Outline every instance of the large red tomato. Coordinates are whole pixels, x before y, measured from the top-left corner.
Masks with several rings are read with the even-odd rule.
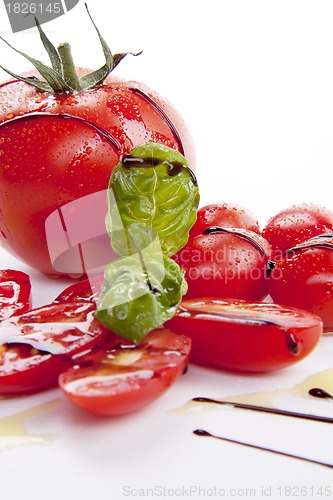
[[[182,118],[168,102],[142,84],[122,81],[109,76],[95,87],[83,91],[56,93],[38,90],[29,83],[15,80],[0,84],[0,243],[14,255],[31,266],[46,274],[84,274],[86,270],[82,258],[82,243],[89,247],[90,253],[99,254],[96,248],[91,252],[90,243],[104,247],[104,221],[107,209],[106,194],[110,173],[121,157],[135,147],[145,142],[158,142],[178,150],[187,157],[189,164],[193,168],[194,154],[190,135]],[[66,206],[69,213],[77,212],[74,219],[66,219]],[[85,200],[83,205],[74,206],[70,203],[78,199]],[[88,71],[80,69],[79,74],[83,75]],[[75,227],[71,233],[71,224]]]

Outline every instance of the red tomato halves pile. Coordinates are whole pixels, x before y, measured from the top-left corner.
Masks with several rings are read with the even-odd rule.
[[[333,213],[314,205],[295,206],[271,218],[261,233],[257,219],[243,208],[220,203],[201,208],[187,244],[174,258],[186,269],[188,292],[176,315],[163,327],[153,331],[138,345],[116,336],[97,321],[94,315],[96,301],[103,278],[79,281],[64,290],[52,303],[36,309],[31,309],[31,287],[29,277],[20,271],[0,271],[0,340],[0,395],[27,394],[58,385],[71,401],[89,411],[104,415],[119,415],[140,409],[160,396],[186,369],[188,361],[226,370],[245,372],[263,372],[284,368],[304,358],[315,348],[324,330],[332,329],[333,282],[330,278],[333,271]]]
[[[67,397],[78,405],[92,412],[104,415],[119,415],[137,410],[159,397],[186,369],[191,342],[187,336],[175,333],[165,327],[151,332],[138,346],[118,337],[104,327],[94,316],[95,306],[94,298],[98,285],[98,281],[91,287],[89,281],[80,282],[70,287],[57,297],[54,302],[36,309],[30,309],[31,288],[29,277],[22,272],[9,270],[0,272],[0,294],[1,308],[0,337],[2,344],[0,348],[0,395],[28,394],[59,385]]]
[[[177,261],[186,271],[186,277],[189,287],[187,295],[178,313],[168,324],[172,329],[188,334],[192,340],[191,360],[199,363],[224,369],[247,372],[263,372],[282,368],[301,360],[310,353],[319,341],[322,331],[333,330],[333,213],[323,207],[312,204],[296,205],[282,211],[270,219],[261,232],[256,217],[241,207],[223,203],[218,203],[199,208],[197,220],[191,231],[188,243],[175,257]]]

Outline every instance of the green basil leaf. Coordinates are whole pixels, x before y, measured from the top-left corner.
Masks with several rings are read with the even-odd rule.
[[[180,269],[177,263],[170,258],[161,254],[151,255],[140,252],[134,255],[120,258],[113,261],[105,268],[104,281],[97,306],[96,317],[108,328],[118,335],[138,343],[149,331],[160,326],[174,315],[178,305],[187,289],[186,283],[184,279],[184,271]]]
[[[125,156],[112,172],[109,184],[109,209],[106,223],[112,246],[116,253],[121,256],[131,255],[147,247],[158,237],[162,253],[168,256],[173,255],[187,243],[189,231],[196,218],[196,213],[199,202],[199,191],[195,177],[183,155],[177,151],[161,144],[153,143],[145,143],[133,149],[130,154]]]

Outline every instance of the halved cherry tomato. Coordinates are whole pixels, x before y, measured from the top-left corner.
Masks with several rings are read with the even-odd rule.
[[[46,352],[38,350],[27,344],[13,344],[0,345],[0,396],[27,394],[41,391],[56,386],[59,374],[70,365],[70,361],[62,356],[56,356]]]
[[[333,231],[333,212],[326,208],[315,204],[307,203],[298,205],[294,205],[281,211],[269,219],[262,232],[262,234],[272,246],[274,260],[279,260],[288,249],[298,244],[303,242],[312,237],[325,233]]]
[[[70,285],[66,288],[56,297],[55,302],[70,302],[81,301],[96,302],[100,291],[100,287],[104,280],[104,278],[101,274],[101,276],[96,276],[89,278],[84,279]]]
[[[318,315],[322,318],[324,325],[324,331],[331,331],[333,328],[333,234],[328,233],[310,239],[288,250],[280,260],[276,264],[269,278],[269,283],[270,295],[275,302],[305,309]]]
[[[165,392],[186,369],[191,342],[187,336],[174,333],[167,329],[162,328],[150,332],[138,346],[126,341],[115,347],[112,344],[110,348],[103,347],[79,359],[77,365],[62,373],[59,378],[59,385],[63,392],[72,402],[88,411],[102,415],[118,415],[130,413],[140,409],[155,400]]]
[[[190,360],[196,363],[227,370],[242,372],[266,372],[284,368],[301,360],[311,352],[319,341],[322,331],[322,322],[320,318],[308,312],[292,308],[269,303],[256,303],[228,301],[211,298],[194,300],[186,300],[182,302],[178,312],[166,325],[174,330],[188,335],[192,341]]]
[[[107,336],[110,340],[114,338],[112,333],[105,329],[94,316],[95,304],[81,301],[73,303],[51,304],[5,320],[0,323],[0,395],[17,394],[26,394],[47,388],[56,385],[59,373],[71,364],[73,356],[95,345],[100,345]]]
[[[269,243],[260,235],[254,232],[239,228],[224,228],[217,226],[211,226],[205,230],[204,234],[190,237],[187,243],[174,257],[177,262],[186,272],[185,278],[188,284],[187,298],[207,296],[224,297],[246,300],[262,300],[268,293],[268,286],[267,277],[270,260],[271,249]]]
[[[241,228],[246,229],[260,234],[260,229],[258,220],[250,211],[238,205],[225,202],[223,203],[214,203],[201,207],[197,212],[197,219],[190,231],[190,236],[194,236],[203,233],[204,230],[211,226],[220,226],[226,228]]]
[[[14,270],[0,270],[0,321],[16,314],[20,314],[28,311],[31,306],[31,284],[29,276],[25,272]]]

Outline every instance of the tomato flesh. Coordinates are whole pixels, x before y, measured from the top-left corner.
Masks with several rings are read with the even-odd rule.
[[[73,284],[69,286],[65,289],[56,297],[55,302],[70,302],[81,301],[96,302],[98,298],[100,292],[100,288],[104,280],[104,276],[102,275],[100,276],[95,276],[88,279],[84,279]]]
[[[104,328],[94,317],[95,305],[82,302],[58,304],[54,303],[2,321],[0,325],[0,395],[19,394],[27,394],[56,385],[59,374],[72,363],[72,357],[96,345],[102,344],[105,338],[114,339],[113,334]]]
[[[24,272],[13,270],[0,270],[0,320],[8,318],[14,315],[23,313],[29,310],[31,306],[31,284],[29,276]]]
[[[130,413],[138,410],[160,397],[175,381],[182,374],[186,367],[191,344],[190,339],[183,335],[174,333],[167,329],[162,328],[150,332],[138,346],[128,342],[120,342],[118,346],[111,345],[111,348],[104,346],[88,355],[81,357],[76,365],[61,374],[59,378],[59,386],[67,397],[75,404],[84,409],[97,414],[113,416]]]
[[[269,303],[220,300],[215,298],[207,298],[195,300],[184,300],[181,304],[178,313],[165,324],[174,330],[188,335],[192,341],[190,360],[197,363],[226,370],[245,372],[265,372],[284,368],[301,360],[312,351],[320,339],[322,332],[322,322],[319,317],[305,311]]]
[[[49,353],[39,351],[27,344],[8,344],[0,346],[0,396],[24,395],[55,387],[57,384],[59,373],[69,366],[70,362],[61,356],[55,356]]]

